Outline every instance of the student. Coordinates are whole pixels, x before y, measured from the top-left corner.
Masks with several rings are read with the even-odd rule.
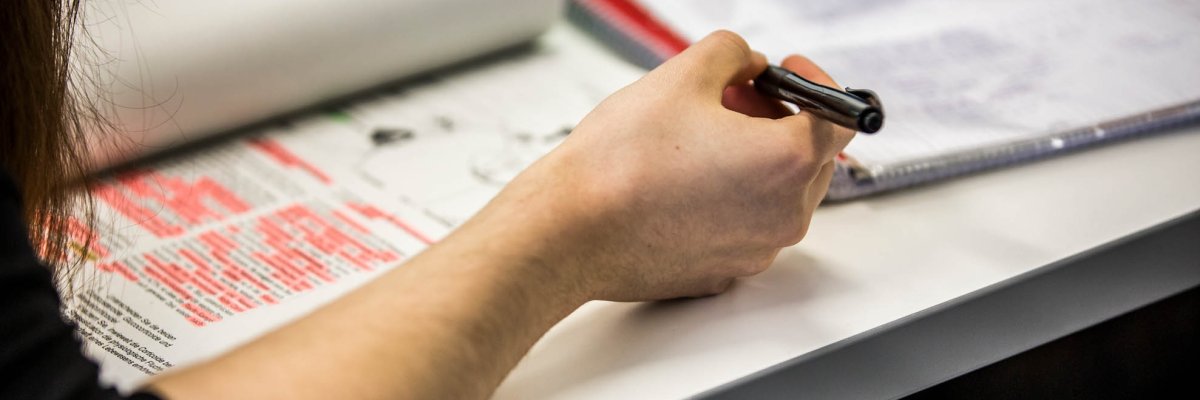
[[[748,83],[767,63],[735,34],[717,31],[604,101],[582,121],[563,144],[514,179],[493,201],[454,233],[397,268],[306,317],[217,358],[155,377],[137,397],[183,399],[246,398],[479,398],[488,396],[533,344],[551,326],[589,300],[642,301],[718,294],[729,288],[734,279],[764,271],[782,247],[793,245],[805,235],[813,211],[825,194],[833,171],[833,159],[854,133],[803,114],[793,116],[782,104],[759,97]],[[84,194],[68,188],[82,176],[83,133],[90,114],[74,99],[67,62],[78,1],[14,0],[0,10],[0,236],[0,398],[117,398],[116,392],[98,385],[96,365],[84,358],[71,326],[61,319],[51,273],[70,274],[66,266],[45,266],[33,249],[63,250],[65,215]],[[793,55],[783,65],[815,81],[833,85],[831,79],[809,60]]]

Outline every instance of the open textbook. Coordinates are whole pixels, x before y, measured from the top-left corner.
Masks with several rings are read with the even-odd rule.
[[[89,2],[90,33],[108,53],[97,54],[95,75],[116,104],[116,122],[134,135],[131,147],[115,147],[99,163],[106,164],[249,124],[261,125],[256,130],[198,153],[128,170],[96,187],[98,223],[91,231],[80,225],[71,234],[97,241],[75,254],[88,261],[66,300],[66,315],[76,322],[106,381],[128,390],[161,370],[209,358],[306,313],[404,261],[472,216],[513,176],[558,143],[595,104],[645,71],[620,61],[570,26],[553,24],[562,7],[556,0],[292,1],[154,3],[112,0]],[[650,9],[683,21],[739,18],[712,24],[736,29],[773,56],[803,50],[845,83],[879,90],[890,112],[888,129],[878,136],[858,138],[848,152],[857,162],[844,164],[831,195],[850,196],[880,189],[891,173],[917,168],[950,153],[970,154],[975,145],[1027,141],[1052,149],[1072,146],[1074,142],[1128,134],[1120,129],[1094,129],[1094,123],[1200,99],[1195,7],[1188,2],[1152,1],[1158,8],[1113,2],[1062,2],[1051,11],[1019,13],[994,3],[983,22],[894,24],[886,42],[868,36],[880,21],[920,6],[931,21],[958,21],[961,13],[927,1],[871,2],[866,14],[851,14],[834,1],[760,2],[687,2],[649,1]],[[1025,53],[1022,49],[1049,35],[1078,43],[1075,51]],[[1106,19],[1122,13],[1131,18],[1098,26],[1052,21],[1067,14]],[[810,48],[770,39],[805,35],[843,38]],[[439,67],[524,43],[531,47],[429,74]],[[768,15],[738,9],[761,3],[786,11]],[[936,101],[931,109],[904,100],[910,92]],[[1102,50],[1115,43],[1126,57],[1110,58]],[[691,38],[709,29],[698,24],[680,31]],[[821,32],[864,28],[862,37]],[[324,105],[303,115],[278,116],[317,104]],[[327,102],[373,87],[351,101]],[[1088,86],[1097,77],[1112,78],[1102,87]],[[1155,21],[1156,29],[1141,29],[1146,20]]]
[[[143,154],[257,122],[490,52],[530,42],[561,15],[562,0],[483,1],[479,0],[389,1],[258,0],[251,2],[229,0],[149,2],[133,0],[100,0],[85,2],[85,40],[72,57],[89,80],[84,89],[98,89],[98,105],[113,112],[108,116],[123,132],[121,139],[108,141],[104,152],[95,152],[101,167]]]
[[[128,390],[163,370],[209,358],[304,314],[395,266],[439,239],[486,204],[508,180],[562,140],[582,117],[607,95],[639,77],[645,71],[619,60],[582,33],[551,18],[560,7],[549,1],[505,1],[505,12],[531,12],[524,25],[500,26],[484,11],[471,16],[479,23],[458,22],[456,29],[483,31],[420,39],[468,49],[441,48],[432,42],[412,46],[403,38],[380,39],[378,31],[364,30],[367,36],[336,38],[343,45],[358,45],[358,49],[420,56],[422,48],[438,48],[439,54],[481,52],[527,40],[526,48],[384,86],[355,99],[275,122],[191,154],[133,168],[104,181],[94,189],[98,223],[91,229],[78,224],[72,233],[80,244],[90,237],[96,241],[76,254],[87,261],[65,300],[67,318],[76,322],[89,354],[100,362],[102,379]],[[223,87],[193,89],[182,80],[178,91],[184,100],[176,116],[191,115],[170,133],[203,135],[256,118],[266,118],[294,106],[289,95],[319,96],[291,86],[324,85],[332,97],[366,82],[341,81],[334,76],[376,67],[349,64],[317,76],[286,76],[303,68],[282,65],[277,71],[262,55],[247,54],[249,65],[229,65],[229,70],[248,74],[251,67],[262,68],[251,77],[211,77],[204,84]],[[361,12],[329,14],[324,2],[294,2],[270,12],[256,10],[269,24],[282,13],[343,18],[322,23],[349,28],[364,18]],[[437,9],[478,6],[487,11],[493,2],[459,0],[432,2],[387,2],[398,10],[417,3]],[[327,48],[301,41],[292,61],[336,55],[344,56],[352,50]],[[216,113],[191,107],[224,106],[253,98],[252,111],[234,113],[225,121]],[[271,80],[283,93],[241,93],[237,84],[270,91],[256,80]],[[380,82],[428,68],[399,65]],[[155,14],[154,4],[142,4],[136,13]],[[207,63],[201,55],[186,55],[188,63]],[[480,38],[507,38],[480,48]],[[170,66],[160,69],[147,63],[156,76],[174,70]],[[179,138],[153,138],[163,146]],[[204,53],[222,53],[213,42]],[[337,4],[349,8],[365,2],[351,1]],[[286,104],[274,104],[272,96],[283,96]],[[389,19],[389,29],[407,29]],[[280,47],[297,45],[278,37]],[[142,26],[134,21],[131,28],[136,36]],[[360,55],[378,63],[383,56]]]
[[[828,197],[844,199],[1050,155],[1198,119],[1200,107],[1200,2],[1171,0],[959,1],[917,0],[756,0],[736,1],[646,0],[578,0],[572,14],[638,61],[652,65],[690,42],[722,27],[739,33],[776,63],[788,54],[803,53],[819,64],[843,85],[872,89],[881,96],[888,116],[882,133],[860,137],[848,145]]]

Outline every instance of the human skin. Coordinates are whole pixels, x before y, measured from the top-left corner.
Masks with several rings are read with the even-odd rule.
[[[149,388],[171,399],[240,398],[328,399],[333,398],[486,398],[527,351],[550,327],[590,300],[640,301],[713,295],[727,290],[735,279],[765,271],[781,248],[795,244],[805,236],[813,211],[826,193],[833,171],[833,159],[855,133],[802,113],[795,115],[777,102],[758,96],[748,82],[766,67],[766,60],[735,34],[719,30],[605,100],[579,124],[567,140],[512,181],[496,198],[450,236],[363,287],[299,320],[217,358],[155,378]],[[782,65],[816,82],[833,85],[833,81],[808,59],[793,55]]]

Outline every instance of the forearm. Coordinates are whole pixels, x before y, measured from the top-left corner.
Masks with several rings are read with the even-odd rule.
[[[833,158],[855,134],[803,115],[792,115],[783,105],[737,94],[754,94],[750,80],[767,67],[765,57],[751,52],[742,39],[726,31],[711,35],[606,100],[576,126],[566,141],[515,179],[496,199],[452,236],[412,260],[316,313],[216,360],[163,377],[153,387],[172,398],[277,397],[300,398],[475,398],[487,396],[547,329],[589,299],[635,301],[710,295],[726,290],[734,278],[764,271],[780,249],[800,241],[830,179]],[[807,59],[791,57],[783,65],[821,84],[837,86]]]
[[[287,398],[477,398],[486,397],[544,332],[584,302],[587,297],[572,277],[543,256],[550,234],[539,229],[553,227],[552,221],[540,222],[532,215],[492,215],[486,211],[446,240],[349,295],[307,317],[213,361],[161,377],[152,386],[170,398],[280,397]]]

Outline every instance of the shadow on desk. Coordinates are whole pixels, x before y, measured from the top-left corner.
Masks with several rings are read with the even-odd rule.
[[[569,397],[578,387],[611,384],[611,376],[658,363],[687,364],[698,351],[734,353],[773,347],[772,338],[801,335],[815,335],[818,329],[808,326],[801,328],[778,322],[775,316],[778,308],[795,309],[832,291],[840,290],[842,284],[806,253],[793,247],[782,252],[773,267],[759,276],[739,280],[729,292],[719,296],[643,303],[614,303],[588,304],[586,323],[568,321],[552,330],[538,346],[559,349],[575,349],[570,352],[538,352],[536,363],[523,365],[517,372],[530,376],[554,378],[537,380],[537,385],[522,388],[520,393],[504,393],[509,398]],[[763,332],[761,336],[746,335],[747,327],[756,327]],[[718,381],[730,378],[692,377],[698,379]],[[697,368],[698,375],[707,372],[709,368]],[[722,373],[721,367],[711,369]],[[745,367],[747,374],[753,367]]]

